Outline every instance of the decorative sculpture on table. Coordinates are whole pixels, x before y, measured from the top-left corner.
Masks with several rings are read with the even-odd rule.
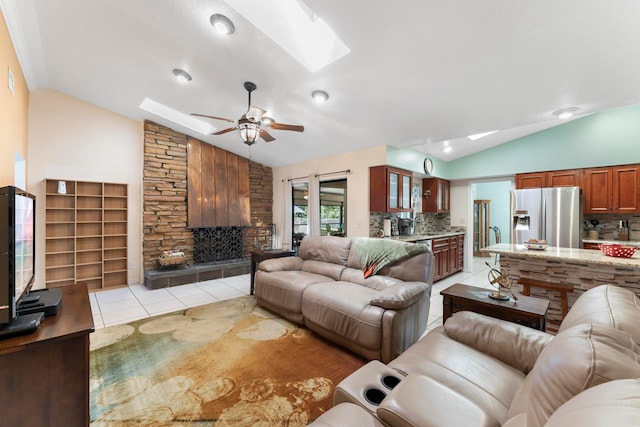
[[[512,282],[509,277],[508,273],[498,270],[490,265],[489,263],[485,262],[485,263],[490,269],[488,273],[488,278],[491,285],[496,286],[499,290],[489,293],[489,297],[498,300],[509,300],[510,295],[516,303],[518,299],[511,289],[512,285]]]

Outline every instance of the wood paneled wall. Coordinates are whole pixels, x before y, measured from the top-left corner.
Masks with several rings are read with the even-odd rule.
[[[188,138],[188,154],[187,158],[188,172],[187,187],[188,199],[188,227],[196,227],[249,226],[251,222],[249,164],[249,160],[232,153],[192,138]]]

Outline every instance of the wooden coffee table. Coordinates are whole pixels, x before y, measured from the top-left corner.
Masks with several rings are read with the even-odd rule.
[[[544,331],[546,326],[546,315],[549,305],[549,301],[544,299],[518,295],[518,302],[511,298],[506,301],[494,300],[487,295],[496,290],[475,287],[461,284],[455,284],[441,291],[443,298],[443,322],[454,313],[460,311],[471,311]]]

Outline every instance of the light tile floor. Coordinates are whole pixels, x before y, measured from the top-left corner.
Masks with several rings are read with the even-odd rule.
[[[245,295],[249,294],[250,280],[249,274],[238,276],[213,280],[154,290],[149,290],[143,285],[134,285],[124,288],[90,293],[90,301],[93,315],[94,323],[96,329],[130,322],[144,318]],[[461,283],[481,287],[491,287],[488,283],[488,268],[484,262],[493,263],[493,258],[474,258],[471,272],[461,272],[435,283],[432,288],[429,318],[427,328],[429,330],[442,324],[442,298],[440,291],[455,283]]]

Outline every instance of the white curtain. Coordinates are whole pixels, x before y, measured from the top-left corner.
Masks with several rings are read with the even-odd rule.
[[[281,224],[279,238],[280,236],[280,246],[275,246],[287,250],[292,249],[292,183],[290,180],[284,179],[282,183],[283,187],[283,208],[281,212],[280,223]]]
[[[319,177],[312,173],[309,177],[308,208],[308,235],[320,235],[320,194]]]

